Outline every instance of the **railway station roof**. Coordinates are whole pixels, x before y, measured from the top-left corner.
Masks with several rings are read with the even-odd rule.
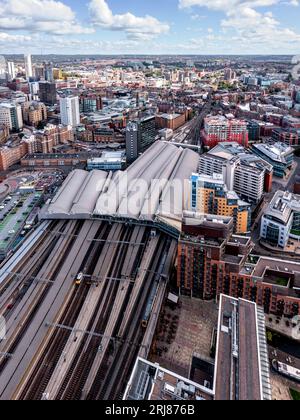
[[[179,148],[171,144],[158,141],[151,146],[138,160],[125,171],[120,171],[115,173],[100,171],[87,172],[82,170],[75,170],[68,177],[46,210],[44,218],[52,219],[57,218],[76,219],[99,217],[107,217],[119,219],[128,219],[136,221],[147,221],[162,220],[177,228],[182,218],[183,211],[186,207],[184,201],[187,196],[185,192],[191,174],[197,170],[200,155],[188,149]]]

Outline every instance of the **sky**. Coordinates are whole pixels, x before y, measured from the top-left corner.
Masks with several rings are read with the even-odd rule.
[[[0,0],[0,54],[28,53],[37,54],[190,54],[294,54],[300,54],[300,0],[71,0]]]

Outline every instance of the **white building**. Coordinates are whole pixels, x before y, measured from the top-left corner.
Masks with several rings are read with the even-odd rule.
[[[74,97],[70,97],[60,98],[60,103],[61,123],[64,125],[69,125],[73,127],[80,125],[80,111],[79,98],[76,96],[72,96]]]
[[[267,162],[246,150],[246,149],[234,141],[229,143],[221,143],[209,152],[201,156],[200,160],[199,171],[200,174],[212,176],[215,174],[222,174],[227,188],[234,191],[245,200],[252,203],[256,203],[260,201],[264,193],[265,185],[265,177],[273,172],[273,167]]]
[[[4,125],[8,126],[10,130],[14,130],[17,131],[22,129],[23,127],[23,123],[22,110],[21,105],[8,102],[3,102],[5,103],[0,103],[0,125],[4,124]]]
[[[7,68],[9,80],[14,80],[16,78],[16,74],[15,63],[13,62],[7,62]]]
[[[31,56],[29,53],[28,55],[24,55],[25,65],[26,78],[28,79],[32,77],[33,77],[32,62]]]
[[[300,196],[287,192],[281,191],[277,191],[273,199],[266,210],[262,218],[260,238],[275,247],[285,248],[288,244],[289,238],[299,240],[300,238]]]

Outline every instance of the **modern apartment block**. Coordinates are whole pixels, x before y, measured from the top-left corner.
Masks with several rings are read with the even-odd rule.
[[[31,56],[29,53],[28,55],[24,55],[25,65],[26,79],[29,79],[33,77],[32,60]]]
[[[294,160],[294,150],[289,146],[280,142],[272,144],[254,144],[252,147],[252,151],[257,155],[268,162],[273,166],[274,172],[274,176],[281,178],[284,178],[292,167]]]
[[[234,191],[228,189],[224,182],[222,175],[213,174],[213,176],[193,174],[190,180],[190,186],[189,207],[192,211],[204,214],[208,214],[228,217],[232,217],[234,221],[234,231],[238,234],[244,234],[250,231],[251,225],[251,206],[246,202],[242,201]]]
[[[273,173],[273,166],[244,148],[234,141],[233,143],[221,143],[207,153],[200,157],[199,173],[202,174],[212,176],[215,174],[223,175],[224,182],[229,190],[233,190],[243,199],[250,203],[258,203],[265,192],[270,192],[272,187]]]
[[[75,127],[79,125],[80,123],[80,114],[79,97],[75,96],[70,96],[72,97],[61,97],[60,100],[60,105],[61,123],[66,126],[70,126]]]
[[[7,69],[8,77],[9,81],[11,81],[15,79],[16,77],[16,72],[15,63],[11,61],[10,61],[8,62],[7,63]]]
[[[280,317],[285,316],[291,318],[300,314],[300,263],[291,261],[252,255],[253,245],[250,238],[234,235],[216,238],[211,235],[209,230],[204,236],[202,230],[192,221],[187,220],[183,222],[178,248],[178,272],[177,283],[180,293],[194,296],[204,300],[210,300],[218,298],[222,293],[237,298],[246,299],[263,307],[266,314],[273,314]]]
[[[300,240],[300,196],[282,191],[277,191],[273,199],[264,213],[262,219],[260,237],[266,242],[275,247],[285,248],[288,243],[289,239]]]
[[[203,138],[205,146],[210,148],[215,147],[218,143],[223,142],[236,142],[244,147],[248,147],[249,138],[247,122],[242,120],[236,119],[228,119],[224,116],[220,116],[214,117],[210,116],[210,117],[205,118],[204,129],[202,133]]]
[[[6,125],[12,131],[18,131],[22,129],[23,127],[23,122],[22,109],[20,105],[12,102],[4,102],[0,103],[0,125]]]

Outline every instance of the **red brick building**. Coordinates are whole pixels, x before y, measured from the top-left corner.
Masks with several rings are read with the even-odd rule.
[[[226,294],[236,298],[243,298],[255,302],[264,308],[265,313],[291,317],[300,314],[300,263],[290,261],[251,255],[252,247],[251,239],[233,235],[226,239],[210,238],[206,235],[198,234],[195,226],[193,235],[188,227],[183,224],[183,231],[180,238],[178,248],[178,271],[177,284],[181,293],[195,296],[205,300],[217,299],[222,294]]]

